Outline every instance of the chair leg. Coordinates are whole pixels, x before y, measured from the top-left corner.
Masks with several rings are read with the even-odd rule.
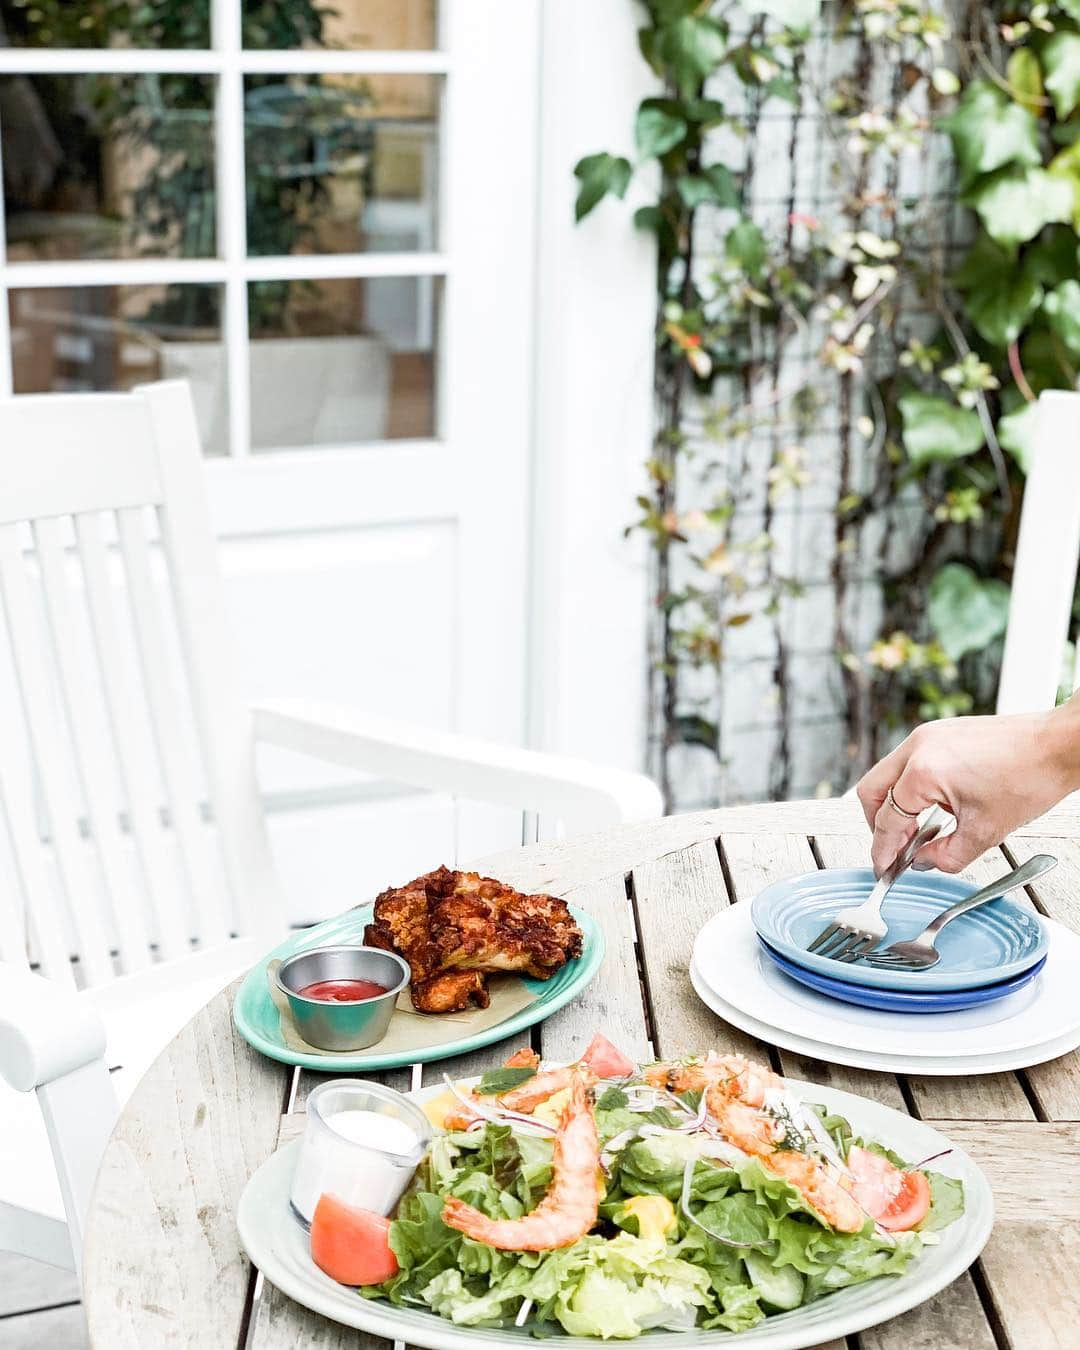
[[[99,1058],[37,1088],[37,1093],[55,1162],[67,1219],[75,1271],[81,1273],[82,1250],[92,1189],[105,1148],[117,1117],[118,1104],[104,1060]]]

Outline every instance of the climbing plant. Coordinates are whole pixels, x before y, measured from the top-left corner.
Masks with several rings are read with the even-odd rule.
[[[724,765],[723,681],[731,650],[752,626],[765,629],[777,723],[767,790],[781,796],[793,787],[790,607],[811,582],[783,547],[782,514],[805,497],[827,495],[832,520],[825,578],[832,598],[829,639],[844,728],[828,786],[840,789],[912,721],[991,708],[1006,618],[1018,503],[1031,446],[1034,400],[1043,388],[1076,388],[1080,361],[1080,2],[936,6],[919,0],[733,0],[646,0],[639,46],[660,87],[635,110],[632,157],[601,151],[577,164],[579,220],[609,197],[637,199],[632,223],[657,239],[656,436],[634,528],[650,540],[655,579],[653,724],[657,772],[670,802],[680,800],[679,768],[688,746]],[[869,581],[876,600],[871,619],[851,617]],[[783,169],[779,212],[761,181],[776,178],[777,161]],[[805,187],[810,140],[820,161]]]

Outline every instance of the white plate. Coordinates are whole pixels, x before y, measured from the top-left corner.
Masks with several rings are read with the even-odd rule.
[[[240,1239],[250,1259],[275,1286],[302,1305],[346,1325],[430,1350],[470,1350],[477,1346],[524,1350],[538,1343],[525,1331],[458,1327],[432,1313],[360,1298],[356,1292],[329,1279],[310,1260],[308,1237],[289,1210],[288,1193],[299,1140],[280,1149],[253,1174],[241,1198],[237,1218]],[[926,1249],[901,1278],[883,1278],[837,1292],[793,1312],[770,1317],[749,1332],[697,1331],[690,1340],[685,1332],[649,1332],[639,1339],[652,1350],[686,1350],[690,1347],[754,1347],[758,1350],[799,1350],[879,1324],[925,1302],[951,1282],[975,1260],[990,1234],[994,1203],[988,1182],[970,1158],[956,1147],[934,1167],[964,1181],[966,1210],[962,1218],[942,1232],[940,1245]],[[925,1124],[875,1102],[833,1089],[791,1080],[795,1090],[848,1118],[860,1135],[878,1139],[910,1159],[924,1158],[952,1146],[947,1138]],[[606,1343],[596,1338],[558,1336],[559,1350],[593,1350]],[[440,1084],[409,1095],[420,1101],[444,1091]]]
[[[708,983],[692,962],[690,972],[691,983],[700,1000],[722,1020],[761,1040],[823,1062],[888,1073],[901,1073],[922,1076],[966,1076],[1008,1071],[1048,1062],[1080,1047],[1080,1030],[1023,1051],[958,1057],[920,1058],[913,1054],[877,1054],[821,1042],[777,1029],[742,1012],[726,1002]]]
[[[775,1029],[825,1044],[881,1055],[903,1055],[920,1059],[962,1057],[1024,1051],[1080,1031],[1080,1003],[1075,994],[1080,982],[1080,936],[1048,919],[1049,951],[1045,968],[1032,984],[1001,1000],[957,1011],[918,1016],[853,1006],[803,986],[782,973],[760,947],[749,906],[736,904],[716,914],[700,931],[694,945],[694,962],[710,986],[730,1006]]]

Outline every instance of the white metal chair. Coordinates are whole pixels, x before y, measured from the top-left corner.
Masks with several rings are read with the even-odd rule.
[[[1070,622],[1080,556],[1080,393],[1047,390],[1039,397],[1035,448],[1025,486],[997,706],[999,714],[1048,710],[1055,705]]]
[[[0,1248],[78,1270],[85,1214],[98,1162],[122,1099],[160,1048],[209,996],[255,960],[285,930],[284,909],[270,857],[252,761],[257,739],[415,786],[558,817],[570,831],[660,814],[660,794],[643,776],[373,719],[352,711],[292,703],[245,708],[232,681],[220,581],[204,492],[195,417],[187,385],[171,381],[124,395],[44,396],[0,401],[0,597],[10,649],[7,663],[0,630],[0,703],[0,862]]]

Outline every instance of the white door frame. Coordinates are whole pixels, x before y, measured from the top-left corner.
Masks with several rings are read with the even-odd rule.
[[[642,484],[652,441],[656,249],[651,235],[633,229],[634,187],[625,201],[605,200],[581,225],[574,224],[574,165],[581,156],[606,149],[633,159],[632,128],[637,102],[658,90],[636,44],[642,12],[628,0],[544,0],[541,50],[537,291],[530,640],[530,734],[535,746],[638,770],[645,765],[647,551],[640,537],[623,538]]]

